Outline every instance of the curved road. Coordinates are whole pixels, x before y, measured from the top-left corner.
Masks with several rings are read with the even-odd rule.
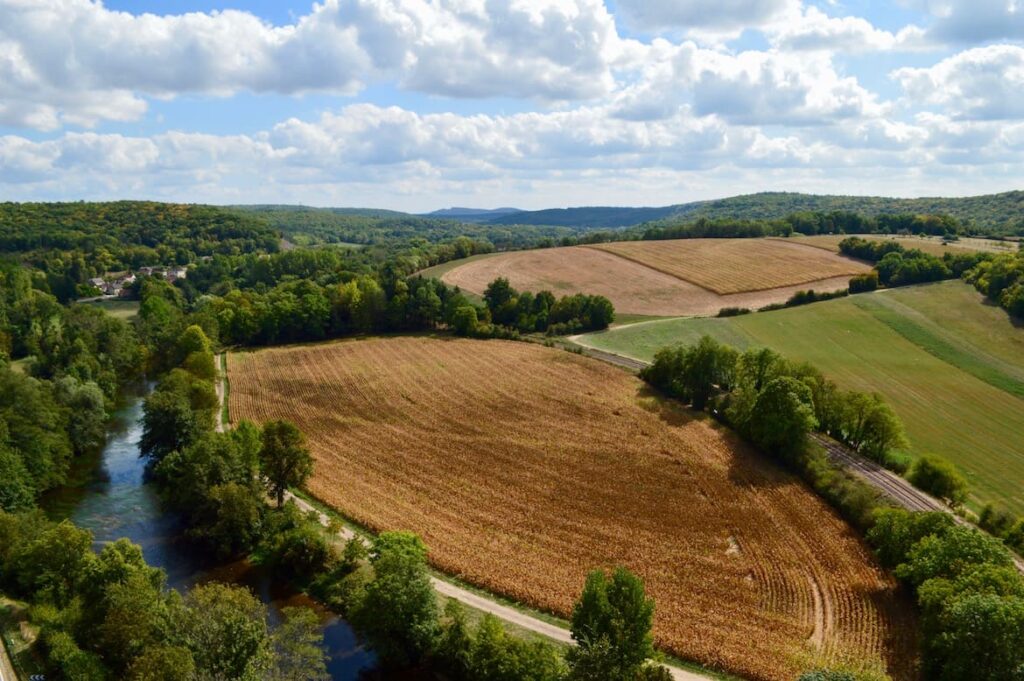
[[[433,588],[445,597],[453,599],[475,609],[492,615],[503,621],[548,638],[561,644],[576,645],[569,631],[562,627],[545,621],[521,611],[497,602],[485,596],[432,575],[431,580]],[[218,355],[217,366],[222,378],[217,381],[216,390],[219,402],[216,426],[217,432],[221,432],[227,427],[223,420],[226,374],[222,369],[224,365],[224,355]],[[702,674],[673,666],[668,666],[673,679],[677,681],[706,681],[716,678],[709,674]],[[293,501],[303,511],[315,513],[322,524],[326,526],[331,522],[328,516],[304,500],[297,497],[290,492],[286,492],[286,499]],[[343,526],[338,535],[347,540],[355,536],[355,532]]]

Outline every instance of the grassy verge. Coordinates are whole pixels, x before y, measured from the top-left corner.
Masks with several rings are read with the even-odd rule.
[[[138,314],[140,307],[140,301],[122,300],[111,300],[101,300],[84,303],[86,305],[93,306],[103,310],[109,314],[116,317],[127,320],[133,318]]]

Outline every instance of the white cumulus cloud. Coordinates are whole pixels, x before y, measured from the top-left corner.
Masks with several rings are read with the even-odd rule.
[[[928,68],[902,68],[894,71],[891,76],[899,82],[909,99],[916,103],[940,106],[946,114],[957,118],[978,119],[1019,119],[1024,117],[1024,47],[1003,44],[970,49],[954,55]]]

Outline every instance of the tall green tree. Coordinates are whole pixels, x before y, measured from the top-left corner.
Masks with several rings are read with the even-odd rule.
[[[579,646],[570,652],[568,659],[575,679],[603,678],[612,681],[634,681],[654,652],[651,631],[654,609],[654,601],[646,596],[641,580],[627,569],[620,567],[614,570],[610,577],[603,571],[594,571],[588,575],[583,591],[573,610],[571,621],[572,636]]]
[[[753,412],[746,427],[753,441],[759,446],[772,453],[787,457],[801,450],[806,440],[806,435],[817,427],[817,421],[815,417],[811,392],[807,385],[788,375],[770,380],[765,384],[755,400]]]
[[[375,539],[370,558],[374,574],[372,581],[367,585],[364,596],[352,612],[352,623],[367,639],[386,667],[405,668],[418,662],[433,647],[438,631],[437,601],[431,585],[427,565],[427,548],[415,534],[404,532],[383,532]]]
[[[289,487],[303,485],[313,471],[313,460],[300,430],[291,422],[281,420],[265,423],[262,433],[262,445],[259,455],[261,473],[268,490],[275,499],[279,508],[284,505],[284,495]]]
[[[246,589],[215,583],[193,587],[185,599],[186,610],[178,622],[178,635],[183,644],[192,654],[200,678],[221,679],[235,679],[241,681],[259,681],[265,678],[272,666],[273,656],[266,607]]]

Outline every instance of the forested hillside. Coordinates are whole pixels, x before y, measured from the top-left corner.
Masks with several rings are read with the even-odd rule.
[[[967,231],[1000,234],[1024,234],[1024,190],[1006,193],[962,198],[932,198],[902,199],[878,197],[818,195],[795,193],[761,193],[654,208],[588,207],[521,212],[491,220],[490,224],[553,225],[576,228],[616,228],[657,221],[686,221],[704,217],[711,219],[741,219],[748,220],[781,219],[794,213],[809,212],[827,213],[836,212],[856,213],[866,217],[885,215],[948,215],[960,222]]]
[[[213,206],[173,204],[150,202],[121,201],[106,203],[0,203],[0,252],[27,253],[46,250],[73,251],[98,254],[105,249],[115,258],[132,259],[137,255],[147,260],[147,264],[185,264],[196,256],[246,252],[259,249],[272,250],[276,247],[276,234],[266,223]]]
[[[549,209],[515,213],[491,219],[488,224],[523,225],[549,225],[576,228],[612,228],[625,227],[641,223],[670,217],[679,212],[682,206],[668,206],[664,207],[584,207],[560,209]]]
[[[528,227],[484,224],[469,224],[455,220],[374,209],[320,208],[301,206],[239,206],[232,209],[239,215],[256,216],[285,235],[288,240],[297,245],[334,244],[387,245],[414,238],[420,238],[433,243],[451,240],[463,236],[476,240],[486,240],[499,249],[516,248],[534,244],[541,239],[555,240],[574,234],[575,229],[546,226],[532,226]]]

